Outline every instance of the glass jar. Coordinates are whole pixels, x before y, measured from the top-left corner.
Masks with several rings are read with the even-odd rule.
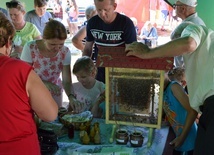
[[[123,129],[118,129],[116,132],[116,140],[117,144],[127,144],[128,140],[129,140],[129,136],[127,130]]]
[[[144,138],[142,134],[142,132],[138,131],[134,131],[130,136],[130,140],[131,146],[136,147],[141,147],[143,143]]]

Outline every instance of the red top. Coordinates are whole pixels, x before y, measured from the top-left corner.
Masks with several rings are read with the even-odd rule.
[[[0,120],[1,124],[0,131],[0,154],[15,155],[13,154],[20,155],[36,155],[40,154],[40,151],[38,139],[36,127],[33,117],[33,112],[29,103],[29,99],[26,93],[26,84],[27,78],[32,68],[31,66],[24,62],[4,56],[0,56]]]

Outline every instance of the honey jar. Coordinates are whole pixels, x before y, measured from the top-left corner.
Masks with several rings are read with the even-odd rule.
[[[134,131],[130,136],[130,140],[131,146],[136,147],[141,147],[143,143],[144,138],[142,134],[142,132],[138,131]]]
[[[129,140],[129,136],[127,130],[123,129],[118,129],[116,132],[116,143],[119,144],[125,144],[123,145],[127,144],[128,140]]]

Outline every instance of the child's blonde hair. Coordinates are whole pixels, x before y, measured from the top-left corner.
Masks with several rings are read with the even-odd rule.
[[[175,80],[182,83],[185,81],[185,68],[181,67],[176,67],[171,70],[167,72],[169,73],[167,73],[170,80]]]
[[[80,57],[79,60],[78,58],[73,67],[73,73],[75,74],[82,70],[88,73],[90,73],[95,72],[96,75],[96,70],[97,70],[96,65],[95,67],[94,63],[91,58],[87,56],[82,56],[84,57]]]
[[[177,67],[173,68],[173,69],[168,71],[168,76],[176,75],[177,76],[183,76],[185,73],[185,69],[182,67]]]

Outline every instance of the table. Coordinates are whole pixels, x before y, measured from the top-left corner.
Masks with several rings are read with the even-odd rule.
[[[58,139],[59,150],[56,153],[56,155],[159,155],[163,154],[164,149],[168,134],[169,130],[169,127],[165,126],[160,129],[154,129],[152,143],[151,147],[147,147],[148,140],[149,128],[128,126],[121,125],[120,128],[125,128],[128,132],[129,134],[135,130],[139,130],[143,132],[144,140],[142,147],[131,147],[130,143],[129,141],[126,145],[122,145],[116,144],[115,139],[113,143],[109,143],[109,139],[112,131],[112,124],[105,124],[105,120],[103,119],[97,119],[93,118],[92,124],[95,122],[99,122],[100,126],[101,133],[101,144],[97,145],[91,143],[88,145],[82,145],[79,136],[79,132],[81,131],[75,131],[74,137],[73,139],[69,139],[67,135],[67,131],[63,126],[62,124],[57,121],[50,123],[42,123],[41,126],[43,128],[51,128],[60,135]]]

